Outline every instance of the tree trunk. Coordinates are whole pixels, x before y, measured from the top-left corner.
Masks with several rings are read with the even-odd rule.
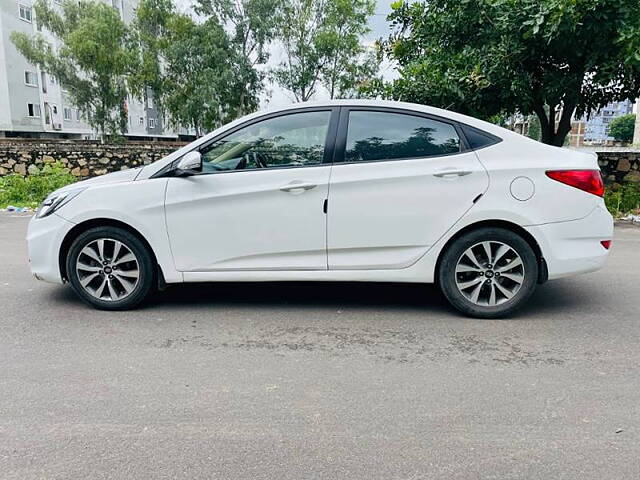
[[[576,106],[571,102],[567,102],[563,105],[561,117],[556,125],[556,105],[549,106],[549,112],[545,111],[544,104],[538,104],[533,108],[540,121],[541,127],[541,139],[542,143],[559,147],[563,146],[566,137],[571,130],[571,120]]]

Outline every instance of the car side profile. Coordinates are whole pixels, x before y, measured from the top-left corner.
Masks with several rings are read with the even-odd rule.
[[[119,310],[135,307],[154,289],[178,282],[252,281],[368,281],[437,283],[450,303],[464,314],[485,319],[509,315],[526,302],[540,282],[599,269],[608,257],[614,223],[603,202],[604,189],[595,155],[548,146],[478,119],[422,105],[382,101],[346,100],[312,104],[300,104],[243,117],[144,167],[112,173],[73,184],[51,193],[31,220],[27,236],[31,271],[39,280],[70,284],[83,301],[100,309]]]

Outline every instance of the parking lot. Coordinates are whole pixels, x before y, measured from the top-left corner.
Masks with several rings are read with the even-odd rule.
[[[137,311],[112,313],[92,310],[77,300],[70,288],[38,282],[29,275],[24,239],[28,217],[0,212],[0,478],[23,479],[175,478],[284,479],[320,478],[445,479],[628,479],[640,477],[640,228],[618,227],[610,260],[603,272],[545,283],[517,318],[489,321],[466,319],[452,310],[433,286],[377,284],[219,284],[174,286]]]

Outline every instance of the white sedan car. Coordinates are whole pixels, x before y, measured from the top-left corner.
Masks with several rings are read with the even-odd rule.
[[[595,156],[544,145],[507,130],[470,117],[422,105],[395,102],[357,100],[297,105],[273,111],[256,113],[230,123],[150,165],[93,178],[60,189],[47,197],[30,223],[27,237],[31,271],[38,279],[59,283],[69,282],[80,298],[99,309],[124,310],[139,304],[153,290],[171,283],[222,281],[368,281],[436,283],[453,306],[469,316],[490,318],[508,315],[528,300],[537,284],[552,279],[599,269],[605,262],[612,239],[613,221],[603,202],[604,187]]]

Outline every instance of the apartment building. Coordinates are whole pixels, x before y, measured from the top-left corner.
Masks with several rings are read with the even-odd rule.
[[[57,39],[39,26],[33,6],[34,0],[0,0],[0,137],[70,138],[81,139],[95,138],[95,133],[87,123],[81,112],[73,104],[67,93],[54,77],[36,66],[30,64],[17,50],[10,39],[11,32],[17,31],[29,34],[41,33],[54,46],[58,45]],[[127,102],[128,120],[126,136],[133,139],[176,139],[179,133],[183,136],[188,136],[186,131],[176,132],[166,127],[154,104],[152,91],[148,90],[144,102],[130,97]],[[137,0],[103,0],[119,11],[123,20],[128,23],[133,19]],[[51,5],[60,10],[61,0],[51,0]]]
[[[586,144],[599,145],[604,145],[615,140],[609,133],[610,124],[612,120],[620,116],[633,113],[634,103],[630,100],[626,100],[621,102],[612,102],[597,112],[593,112],[587,121],[586,116],[580,120],[585,123],[584,136],[584,141]]]

